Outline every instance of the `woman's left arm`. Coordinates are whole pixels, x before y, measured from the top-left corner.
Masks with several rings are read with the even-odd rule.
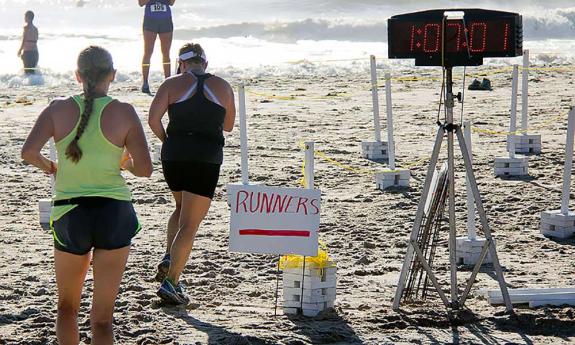
[[[35,124],[28,136],[21,150],[21,156],[23,160],[37,167],[46,173],[54,174],[56,167],[55,162],[53,162],[42,155],[41,151],[44,146],[53,135],[54,129],[52,118],[51,119],[52,106],[49,106],[42,111]]]

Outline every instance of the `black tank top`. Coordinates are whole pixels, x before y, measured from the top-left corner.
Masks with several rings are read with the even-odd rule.
[[[194,74],[197,79],[196,91],[192,97],[180,102],[170,104],[168,108],[169,121],[166,132],[167,137],[162,146],[162,160],[169,161],[197,161],[215,164],[221,164],[223,160],[223,148],[224,144],[223,125],[226,112],[224,107],[206,98],[204,94],[204,82],[213,75],[209,74],[199,75]]]

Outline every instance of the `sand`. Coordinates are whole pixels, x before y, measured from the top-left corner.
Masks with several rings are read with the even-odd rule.
[[[117,303],[114,325],[117,344],[399,344],[404,343],[565,344],[575,342],[575,309],[571,307],[517,308],[515,317],[504,314],[505,307],[492,307],[479,294],[480,289],[497,288],[491,264],[481,269],[461,317],[452,322],[435,294],[423,303],[402,306],[400,314],[391,310],[392,300],[433,143],[440,85],[437,68],[397,71],[395,75],[425,77],[419,81],[393,81],[397,166],[412,169],[411,188],[385,192],[376,189],[373,174],[346,170],[317,157],[315,181],[322,194],[321,237],[338,266],[336,309],[314,318],[273,315],[276,255],[228,253],[228,212],[225,185],[241,180],[239,134],[237,127],[228,137],[220,182],[210,212],[201,227],[182,281],[193,300],[188,308],[162,306],[155,294],[158,284],[151,280],[164,249],[165,225],[174,206],[158,163],[150,179],[128,177],[143,230],[135,239]],[[503,179],[493,177],[493,158],[505,155],[505,135],[473,134],[475,172],[509,288],[575,286],[575,240],[554,240],[543,237],[538,230],[540,211],[560,208],[567,111],[575,102],[573,95],[574,65],[563,68],[533,71],[530,83],[530,124],[543,140],[543,154],[530,157],[528,179]],[[0,97],[0,210],[0,344],[55,344],[56,291],[53,264],[52,236],[38,225],[37,201],[50,195],[49,179],[36,169],[21,162],[19,151],[36,117],[51,98],[79,92],[76,83],[52,87],[25,87],[2,90]],[[347,166],[375,171],[386,166],[361,159],[361,140],[373,140],[369,73],[363,69],[346,74],[318,77],[256,77],[246,80],[251,181],[277,186],[298,187],[303,156],[300,141],[315,140],[317,149]],[[495,90],[466,92],[465,118],[472,119],[475,128],[506,132],[509,119],[511,72],[483,67]],[[134,82],[114,83],[109,94],[134,105],[145,123],[151,97],[138,93]],[[458,233],[465,234],[465,189],[461,158],[456,171]],[[92,279],[88,275],[79,320],[82,343],[90,343],[89,314]],[[447,289],[448,271],[445,230],[437,258],[439,281]],[[460,267],[460,289],[471,270]],[[145,125],[150,145],[158,143]],[[458,69],[455,89],[461,88]],[[380,93],[383,115],[385,97]]]

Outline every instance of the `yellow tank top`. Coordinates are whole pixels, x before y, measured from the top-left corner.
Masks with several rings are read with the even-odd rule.
[[[104,135],[101,128],[101,121],[102,111],[113,99],[108,96],[94,99],[93,110],[85,130],[78,143],[83,153],[82,157],[79,162],[75,163],[68,159],[65,154],[67,147],[76,135],[80,119],[72,131],[65,137],[56,143],[58,155],[58,169],[55,184],[55,195],[54,200],[59,200],[85,196],[93,196],[106,197],[119,200],[131,200],[131,194],[120,171],[120,161],[124,149],[110,142]],[[73,98],[79,106],[81,115],[84,109],[84,96],[74,96]]]

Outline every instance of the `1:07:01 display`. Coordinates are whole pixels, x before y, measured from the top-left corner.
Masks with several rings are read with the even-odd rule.
[[[462,21],[452,21],[446,23],[445,34],[445,49],[446,53],[464,53],[469,52],[473,54],[504,52],[508,51],[510,44],[509,40],[510,38],[511,24],[507,21],[503,20],[482,20],[480,21],[472,21],[466,22],[465,28]],[[400,22],[395,24],[394,32],[402,36],[401,39],[396,38],[393,50],[399,53],[437,53],[441,52],[441,23],[419,22]]]

